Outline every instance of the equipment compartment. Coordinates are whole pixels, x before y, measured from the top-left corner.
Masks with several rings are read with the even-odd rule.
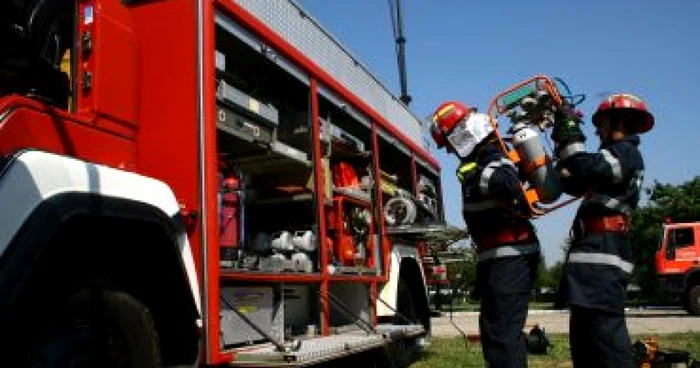
[[[329,295],[325,296],[328,300],[331,308],[330,321],[331,330],[335,333],[342,333],[351,330],[361,329],[369,333],[373,328],[373,311],[370,305],[370,297],[369,290],[366,285],[353,283],[337,283],[330,286],[329,291]]]
[[[284,338],[284,305],[281,301],[279,288],[270,286],[221,286],[221,314],[222,346],[227,347],[245,343],[250,344],[265,341],[268,335],[273,338],[280,340]],[[262,335],[258,329],[263,331]]]
[[[376,251],[377,243],[374,236],[376,230],[372,216],[372,208],[370,203],[342,195],[334,196],[333,206],[327,209],[327,223],[328,249],[331,253],[329,269],[329,273],[374,273],[376,269]]]
[[[221,227],[219,280],[222,284],[221,317],[222,345],[243,365],[255,361],[305,361],[320,348],[327,354],[338,346],[344,354],[351,344],[346,336],[361,336],[360,346],[367,349],[384,345],[388,335],[376,325],[377,313],[372,295],[390,275],[389,270],[391,245],[380,208],[395,198],[410,198],[424,192],[434,196],[435,189],[429,183],[437,178],[429,173],[419,192],[414,155],[409,147],[383,129],[385,122],[372,121],[363,106],[350,103],[352,96],[341,96],[322,78],[313,79],[302,70],[285,60],[285,56],[224,15],[216,14],[217,152],[220,165],[219,216]],[[246,295],[259,293],[259,300],[249,301],[229,296],[233,292]],[[424,330],[418,325],[416,334]]]
[[[319,318],[320,314],[319,305],[319,289],[317,285],[302,285],[284,284],[282,287],[282,296],[285,304],[284,317],[284,325],[287,336],[311,338],[320,335],[320,329]]]
[[[222,252],[222,256],[226,254],[227,259],[222,259],[222,266],[229,267],[242,271],[256,271],[270,273],[292,272],[311,273],[318,272],[318,243],[313,190],[312,169],[302,166],[287,166],[274,169],[268,167],[267,171],[253,172],[236,169],[232,169],[237,175],[236,201],[226,200],[230,194],[223,185],[220,199],[222,234],[222,248],[232,243],[227,235],[226,226],[230,220],[238,227],[238,241],[234,242],[237,246],[234,251]],[[239,206],[229,213],[237,215],[229,220],[226,212],[231,201]],[[231,166],[236,167],[235,157]]]
[[[439,176],[436,171],[432,170],[424,163],[420,160],[416,160],[417,184],[418,189],[417,190],[417,204],[424,212],[426,218],[426,222],[442,222],[443,215],[440,209],[442,206],[441,189],[439,186]]]
[[[304,153],[306,160],[310,159],[309,148],[310,134],[306,138],[303,144],[290,139],[284,134],[279,133],[290,128],[298,120],[309,122],[309,85],[308,76],[297,69],[289,62],[270,48],[256,40],[241,27],[227,18],[221,16],[217,19],[216,34],[216,59],[217,103],[220,114],[223,110],[227,116],[235,114],[235,118],[223,119],[219,115],[220,127],[224,124],[226,130],[238,130],[234,134],[245,140],[271,144],[278,142]],[[261,133],[257,138],[255,132]]]
[[[309,108],[310,102],[308,77],[270,48],[225,16],[219,14],[216,27],[217,139],[221,175],[224,179],[220,189],[221,266],[231,270],[264,273],[318,273],[319,266],[314,176],[312,157]],[[288,132],[302,126],[302,134],[295,135]],[[323,185],[330,199],[330,181]],[[234,189],[227,188],[226,183],[235,182]],[[326,160],[324,166],[329,171]]]
[[[221,327],[222,335],[221,344],[223,348],[238,348],[249,345],[272,342],[285,345],[294,339],[303,339],[314,338],[320,334],[320,328],[319,289],[317,285],[268,283],[262,284],[250,283],[222,284],[221,293]]]

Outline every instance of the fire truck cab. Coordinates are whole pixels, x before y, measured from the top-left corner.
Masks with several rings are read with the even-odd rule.
[[[664,224],[659,249],[656,254],[656,268],[663,290],[680,296],[683,307],[690,313],[700,316],[700,221],[690,223],[674,223]]]
[[[0,4],[0,314],[0,351],[7,366],[134,366],[306,366],[385,347],[395,365],[406,365],[430,335],[429,308],[419,249],[425,239],[415,228],[428,225],[434,235],[444,222],[438,163],[426,148],[422,123],[369,70],[293,0],[16,0]]]

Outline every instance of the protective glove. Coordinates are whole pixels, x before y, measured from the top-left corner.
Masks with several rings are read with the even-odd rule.
[[[574,109],[574,107],[570,104],[565,102],[561,106],[556,109],[554,116],[555,120],[555,124],[565,121],[574,121],[577,123],[582,123],[582,119],[583,115],[580,111]]]
[[[565,104],[556,110],[554,117],[555,120],[551,136],[553,141],[560,147],[564,146],[570,143],[577,142],[585,142],[585,137],[580,128],[582,121],[582,114],[574,109],[571,105]]]
[[[568,121],[554,125],[551,136],[553,141],[557,144],[558,147],[562,147],[570,143],[577,142],[585,142],[586,138],[579,126],[579,124],[572,121]]]

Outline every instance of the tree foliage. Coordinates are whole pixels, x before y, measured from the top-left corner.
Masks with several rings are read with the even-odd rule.
[[[463,257],[462,261],[448,264],[448,270],[447,268],[448,277],[451,281],[451,286],[458,290],[466,290],[473,291],[476,284],[476,272],[478,259],[475,251],[472,247],[459,250]],[[554,290],[558,287],[559,281],[562,275],[563,261],[560,261],[548,268],[545,263],[544,255],[541,255],[540,262],[538,266],[537,275],[534,286],[537,291],[547,287],[550,290]]]
[[[652,186],[646,189],[645,193],[648,198],[648,203],[638,208],[631,218],[630,236],[635,258],[636,269],[635,267],[634,281],[641,286],[643,291],[648,294],[653,294],[656,290],[656,275],[654,261],[654,256],[657,249],[661,233],[661,224],[667,221],[678,222],[690,222],[700,220],[700,175],[693,179],[678,185],[666,184],[655,181]]]
[[[463,261],[452,263],[448,265],[448,277],[452,283],[452,287],[461,290],[471,290],[474,286],[476,282],[476,268],[477,258],[475,250],[469,246],[468,248],[464,248],[459,251],[463,257]]]

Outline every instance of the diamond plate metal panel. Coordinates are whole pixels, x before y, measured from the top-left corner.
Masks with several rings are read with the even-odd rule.
[[[288,42],[303,53],[357,96],[390,122],[395,128],[403,133],[419,147],[428,148],[422,136],[421,120],[415,116],[380,82],[372,74],[363,64],[348,51],[328,32],[321,27],[319,23],[303,10],[300,5],[291,0],[231,0],[249,11],[275,31]]]
[[[258,348],[251,348],[236,352],[236,360],[233,364],[249,362],[255,361],[259,364],[255,366],[265,366],[271,363],[278,362],[275,366],[280,367],[279,362],[288,362],[307,363],[342,356],[357,351],[367,350],[381,346],[385,344],[385,338],[381,335],[359,335],[343,334],[341,335],[329,336],[307,340],[303,340],[299,350],[291,352],[279,352],[275,350],[274,346],[262,346]]]

